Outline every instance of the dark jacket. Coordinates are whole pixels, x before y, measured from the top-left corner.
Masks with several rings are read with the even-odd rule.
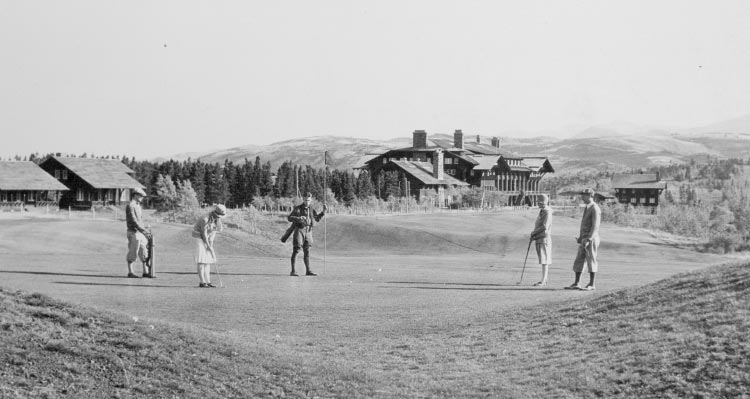
[[[304,203],[300,205],[296,206],[287,218],[289,222],[294,223],[295,228],[304,228],[309,231],[312,230],[314,223],[319,221],[324,216],[325,212],[321,212],[319,213],[312,208],[305,205]]]

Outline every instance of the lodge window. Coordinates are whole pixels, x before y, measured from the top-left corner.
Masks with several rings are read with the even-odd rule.
[[[647,199],[644,197],[642,197],[640,202],[643,204],[647,203]]]
[[[457,172],[453,169],[447,169],[446,172],[447,173],[450,175],[455,175],[455,172]]]
[[[83,190],[79,188],[76,192],[76,200],[79,201],[83,201],[84,199],[84,194]]]
[[[62,178],[63,180],[67,180],[68,179],[68,175],[67,170],[62,170]]]
[[[634,204],[637,203],[637,198],[633,197],[631,199],[630,197],[630,202]]]
[[[444,160],[446,165],[449,165],[454,163],[453,160],[453,158],[445,158],[445,160]]]
[[[54,172],[54,176],[56,179],[60,179],[60,171],[59,169],[55,169]]]

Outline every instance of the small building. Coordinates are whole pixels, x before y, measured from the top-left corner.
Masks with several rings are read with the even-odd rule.
[[[135,173],[119,160],[105,159],[66,157],[51,157],[43,162],[40,166],[50,175],[66,186],[69,190],[60,199],[59,204],[63,209],[67,207],[89,209],[96,206],[117,205],[129,202],[132,188],[146,188],[131,176]]]
[[[57,206],[62,192],[68,191],[67,187],[52,177],[36,164],[30,161],[1,161],[0,166],[0,206],[7,207],[30,205],[39,206]]]
[[[660,180],[660,175],[657,173],[650,174],[644,173],[637,173],[633,174],[615,174],[612,179],[612,185],[615,192],[615,196],[620,203],[626,204],[658,207],[660,194],[667,188],[666,182]]]

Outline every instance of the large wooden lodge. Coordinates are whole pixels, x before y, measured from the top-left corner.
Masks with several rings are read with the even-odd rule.
[[[547,157],[521,157],[500,149],[500,140],[494,136],[489,144],[481,142],[479,135],[474,143],[465,141],[462,130],[456,130],[452,140],[431,139],[428,143],[426,130],[417,130],[413,132],[412,146],[390,150],[365,162],[365,167],[374,178],[384,171],[400,171],[408,183],[410,196],[419,197],[420,189],[436,189],[440,196],[444,189],[470,186],[492,191],[498,191],[508,195],[509,204],[536,204],[539,194],[546,193],[541,186],[541,180],[546,173],[555,173]]]

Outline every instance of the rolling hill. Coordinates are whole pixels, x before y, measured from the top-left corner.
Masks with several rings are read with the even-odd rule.
[[[698,128],[680,129],[641,126],[625,122],[619,122],[589,127],[566,137],[542,136],[529,138],[501,137],[501,147],[510,154],[533,155],[543,155],[550,158],[558,173],[574,173],[588,169],[598,169],[619,170],[685,162],[692,158],[716,157],[723,158],[750,158],[750,115]],[[390,149],[411,146],[411,136],[406,136],[391,140],[380,140],[331,136],[315,136],[277,142],[269,145],[250,145],[203,153],[178,154],[167,158],[178,160],[191,158],[213,163],[228,160],[236,163],[260,157],[263,162],[270,161],[274,169],[287,160],[303,165],[324,166],[324,152],[329,151],[331,168],[349,169],[361,166],[367,158]],[[452,140],[452,134],[429,134],[428,139]],[[465,141],[475,140],[475,134],[465,134]],[[481,142],[490,142],[491,136],[482,135]]]

